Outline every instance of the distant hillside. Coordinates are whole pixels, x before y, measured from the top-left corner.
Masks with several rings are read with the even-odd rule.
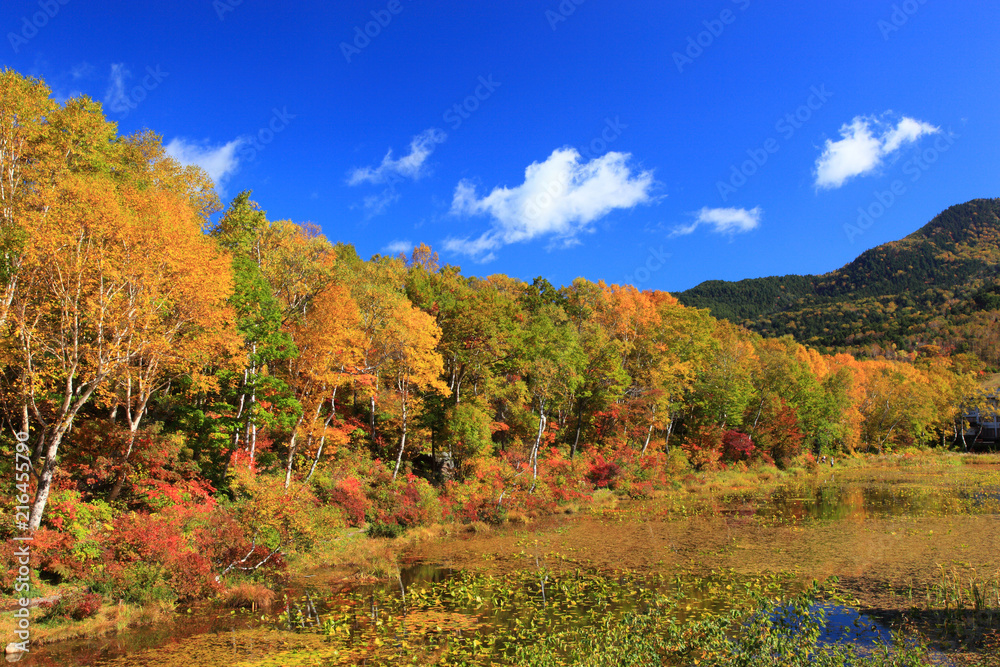
[[[979,199],[951,207],[908,237],[870,249],[842,268],[824,275],[770,277],[733,282],[709,281],[676,295],[685,305],[708,309],[716,316],[741,324],[768,336],[791,334],[800,341],[823,349],[863,349],[873,345],[911,349],[924,344],[935,344],[961,351],[974,351],[993,366],[998,364],[995,326],[1000,303],[1000,199]]]

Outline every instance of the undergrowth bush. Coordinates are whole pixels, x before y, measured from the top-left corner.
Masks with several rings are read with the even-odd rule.
[[[96,615],[100,608],[103,600],[101,595],[93,592],[80,590],[64,595],[45,611],[43,620],[64,619],[79,621]]]

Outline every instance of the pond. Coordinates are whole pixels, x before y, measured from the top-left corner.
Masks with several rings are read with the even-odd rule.
[[[203,605],[168,626],[135,629],[104,639],[74,641],[36,648],[19,662],[25,665],[226,665],[371,664],[512,664],[531,659],[533,664],[561,664],[573,646],[584,646],[600,633],[612,634],[657,618],[657,632],[694,627],[779,597],[787,598],[802,591],[806,581],[786,567],[740,569],[721,567],[693,551],[686,561],[646,568],[588,563],[586,557],[569,558],[520,537],[501,560],[504,565],[469,568],[417,562],[400,568],[395,581],[374,585],[301,587],[285,591],[285,601],[269,614],[228,611]],[[924,520],[963,517],[996,525],[1000,493],[994,473],[971,484],[948,477],[929,481],[905,473],[891,483],[843,474],[841,478],[763,492],[722,493],[707,500],[697,514],[720,517],[728,526],[745,523],[745,532],[732,539],[738,549],[752,550],[744,535],[770,539],[766,530],[803,530],[808,545],[808,526],[832,528],[864,523],[864,531],[895,528],[920,533]],[[815,590],[803,618],[826,617],[817,629],[820,643],[845,643],[870,649],[890,640],[885,614],[865,615],[834,585]],[[956,575],[954,591],[943,574],[933,595],[910,584],[908,605],[923,604],[957,610],[964,586]],[[677,516],[675,501],[652,513],[647,505],[622,504],[617,512],[638,525],[654,514],[666,516],[663,531],[694,520]],[[990,616],[1000,608],[1000,582],[991,590],[986,578],[974,603],[969,592],[968,608]],[[598,512],[588,517],[573,517],[537,532],[558,543],[567,527],[604,518]],[[734,637],[740,625],[708,626]],[[528,655],[535,645],[548,647],[549,657]],[[619,641],[640,643],[649,638],[622,635]],[[782,611],[772,606],[767,612],[773,618]]]

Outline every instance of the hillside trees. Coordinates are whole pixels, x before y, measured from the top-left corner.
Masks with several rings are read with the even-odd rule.
[[[655,305],[659,318],[658,323],[649,333],[651,340],[647,344],[656,346],[659,369],[657,384],[661,387],[659,417],[661,426],[664,430],[664,449],[669,452],[670,442],[676,427],[686,415],[693,418],[692,408],[700,372],[706,365],[714,349],[714,323],[706,312],[681,306],[670,294],[655,291],[649,297]]]
[[[582,381],[581,373],[585,362],[575,331],[562,308],[550,302],[538,301],[525,326],[522,356],[522,371],[527,389],[538,412],[538,426],[533,445],[530,450],[529,461],[533,476],[533,489],[538,477],[538,455],[549,414],[555,407],[569,403]]]
[[[566,296],[566,311],[576,329],[584,362],[581,372],[582,380],[577,387],[573,399],[575,418],[570,455],[574,459],[581,444],[581,435],[586,427],[588,435],[595,435],[591,429],[596,415],[607,412],[618,399],[623,396],[631,381],[623,362],[624,354],[622,342],[614,337],[610,331],[597,320],[598,309],[607,308],[605,290],[600,286],[578,277],[570,287],[564,289]]]
[[[5,324],[12,301],[20,281],[21,253],[27,232],[23,222],[30,214],[44,207],[40,198],[49,174],[57,163],[50,138],[51,129],[45,120],[55,113],[58,107],[50,98],[50,91],[41,81],[22,77],[12,70],[0,71],[0,284],[4,288],[0,294],[0,328]]]
[[[746,335],[741,333],[739,328],[723,320],[715,322],[711,346],[706,356],[706,363],[699,369],[692,404],[692,415],[696,421],[714,425],[722,429],[742,427],[743,417],[751,400],[752,387],[751,372],[755,354],[752,344]]]
[[[399,473],[412,417],[413,404],[419,400],[421,392],[447,393],[447,387],[440,378],[442,371],[442,359],[436,348],[440,338],[440,331],[431,317],[408,302],[400,301],[385,331],[383,344],[386,357],[386,372],[395,406],[398,410],[400,425],[399,445],[393,475],[394,480]]]
[[[492,453],[491,423],[503,421],[502,414],[518,383],[509,384],[505,381],[516,369],[516,354],[523,314],[516,298],[500,289],[490,280],[462,277],[455,267],[438,268],[418,259],[428,253],[418,246],[410,263],[407,291],[414,304],[433,315],[442,333],[438,347],[443,362],[443,381],[448,385],[448,398],[428,396],[424,421],[431,431],[432,454],[436,446],[435,437],[441,435],[449,457],[458,465]]]
[[[0,327],[5,330],[2,357],[5,408],[11,421],[33,436],[38,478],[28,526],[38,528],[47,502],[61,444],[81,410],[99,394],[113,405],[124,401],[130,429],[126,458],[151,395],[165,386],[167,379],[198,361],[217,345],[225,345],[226,319],[222,312],[229,285],[228,271],[200,230],[218,200],[204,190],[208,180],[200,170],[183,168],[165,156],[154,135],[119,138],[97,104],[82,96],[60,106],[51,101],[45,84],[5,70],[0,77]],[[115,390],[124,387],[121,399]]]
[[[56,197],[48,200],[46,213],[33,219],[22,254],[23,280],[12,301],[11,313],[17,342],[13,352],[24,407],[40,428],[37,450],[43,459],[29,525],[37,529],[46,504],[60,444],[80,410],[108,380],[118,377],[128,388],[126,402],[133,436],[151,395],[173,372],[201,361],[215,343],[224,344],[226,321],[222,311],[231,286],[226,262],[201,234],[199,221],[185,205],[164,192],[156,197],[88,175],[70,175],[60,182]]]
[[[287,363],[287,379],[302,410],[290,436],[285,473],[285,488],[290,487],[295,459],[300,440],[305,440],[304,450],[310,454],[315,450],[309,476],[314,472],[327,444],[342,445],[347,442],[349,425],[341,423],[337,416],[337,394],[339,389],[365,377],[363,367],[362,334],[358,309],[348,290],[342,285],[334,283],[329,285],[315,297],[304,316],[298,318],[288,329],[299,354]]]
[[[294,343],[282,326],[285,313],[262,269],[265,263],[264,240],[269,227],[266,215],[250,197],[249,191],[238,194],[210,234],[221,246],[232,253],[232,272],[234,283],[231,304],[236,314],[236,328],[242,338],[242,353],[232,369],[219,369],[218,374],[223,383],[223,403],[218,406],[225,413],[224,422],[230,426],[230,451],[245,450],[250,467],[255,463],[258,430],[265,425],[286,425],[294,420],[301,411],[284,380],[267,371],[269,367],[297,356]],[[266,395],[267,408],[259,399]]]
[[[136,443],[136,434],[154,396],[166,390],[172,383],[209,364],[213,358],[226,358],[234,353],[237,343],[231,323],[232,311],[224,305],[232,289],[225,268],[226,260],[198,230],[201,222],[188,203],[169,193],[161,192],[144,195],[135,202],[136,224],[132,232],[149,237],[145,255],[133,254],[127,259],[136,272],[129,287],[133,328],[123,342],[124,363],[120,371],[110,378],[115,394],[111,401],[125,412],[128,436],[120,464],[127,465]],[[110,501],[117,498],[127,477],[127,469],[122,469],[109,497]]]
[[[929,401],[928,390],[928,378],[911,365],[878,360],[862,364],[862,397],[858,408],[863,417],[861,428],[862,442],[881,453],[891,437],[898,429],[912,436],[923,435],[924,428],[932,419],[932,405]]]

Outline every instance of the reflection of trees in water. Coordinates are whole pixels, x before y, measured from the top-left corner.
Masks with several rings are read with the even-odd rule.
[[[867,517],[867,506],[865,496],[865,491],[862,487],[847,488],[843,494],[842,509],[843,514],[840,519],[861,523],[865,521]]]

